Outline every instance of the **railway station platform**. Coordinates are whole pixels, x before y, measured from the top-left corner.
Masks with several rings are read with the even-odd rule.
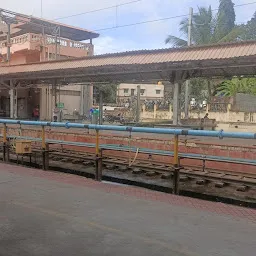
[[[256,246],[255,242],[256,230],[256,210],[161,193],[140,188],[98,182],[85,178],[67,174],[44,171],[0,163],[0,255],[9,256],[33,256],[60,255],[64,256],[117,255],[137,255],[210,256],[220,255],[227,256],[255,256]]]

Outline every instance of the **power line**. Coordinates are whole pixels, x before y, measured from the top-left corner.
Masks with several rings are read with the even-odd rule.
[[[122,25],[120,26],[116,26],[108,28],[99,29],[94,31],[101,31],[114,29],[119,28],[133,26],[149,23],[157,22],[172,19],[184,17],[186,17],[189,15],[187,14],[183,14],[185,15],[181,15],[169,17],[147,21],[140,22],[129,24]],[[253,2],[237,5],[233,7],[239,7],[246,6],[254,4],[256,4],[256,0],[255,2]],[[180,38],[185,34],[184,32],[178,37]],[[217,11],[220,9],[215,9],[212,11]],[[103,47],[104,46],[96,45],[99,47]],[[195,14],[199,14],[198,11],[197,13],[193,13]],[[112,50],[116,50],[114,49],[112,48]],[[108,47],[107,47],[107,48],[111,49]]]
[[[252,2],[242,4],[234,5],[234,8],[246,6],[256,4],[256,1]],[[217,9],[213,9],[212,11],[219,11],[219,8],[215,8]],[[198,12],[197,14],[199,14]]]
[[[246,6],[249,5],[256,4],[256,1],[252,2],[251,2],[243,4],[235,5],[234,7]]]
[[[187,15],[189,14],[186,14],[182,15],[174,16],[163,18],[152,20],[145,21],[133,23],[127,24],[116,26],[105,28],[93,30],[98,32],[101,31],[111,30],[114,29],[121,28],[133,26],[144,24],[158,22],[173,19],[185,17],[189,16]],[[252,2],[243,4],[236,5],[234,6],[235,8],[238,7],[246,6],[254,4],[256,4],[256,1]],[[219,8],[218,9],[214,9],[211,11],[218,11],[219,9]],[[200,14],[198,11],[197,13],[193,13],[196,14]]]
[[[178,15],[180,16],[175,16],[163,18],[152,20],[145,21],[139,22],[128,24],[117,26],[116,26],[105,28],[94,30],[95,31],[100,31],[109,30],[117,28],[121,28],[126,27],[139,25],[144,24],[156,22],[167,20],[178,18],[185,17],[189,16],[187,15]]]
[[[91,13],[93,13],[101,11],[115,8],[126,5],[135,3],[143,1],[141,0],[135,0],[133,1],[127,2],[119,4],[118,4],[111,6],[103,8],[93,10],[85,12],[75,14],[67,16],[60,17],[53,20],[59,20],[68,18],[73,17],[79,16]]]

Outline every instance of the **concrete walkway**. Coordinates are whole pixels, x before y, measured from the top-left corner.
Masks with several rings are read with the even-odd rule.
[[[65,174],[47,172],[8,165],[0,164],[0,256],[53,256],[57,255],[66,256],[114,255],[123,256],[137,255],[210,256],[222,255],[229,256],[255,256],[256,248],[256,211],[217,203],[208,202],[150,191],[145,189],[98,183],[84,178]]]

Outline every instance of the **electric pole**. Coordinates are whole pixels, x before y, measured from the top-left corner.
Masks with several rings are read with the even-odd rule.
[[[11,25],[8,21],[6,24],[7,24],[7,60],[9,63],[10,65],[11,53]]]
[[[190,81],[188,80],[186,80],[185,89],[185,119],[188,119],[189,115],[189,91],[190,87],[189,89]],[[189,13],[188,30],[188,47],[191,46],[192,40],[192,24],[193,12],[193,8],[191,8],[189,9]]]
[[[1,10],[0,12],[0,25],[2,25],[4,27],[3,23],[5,23],[7,28],[6,35],[6,42],[7,52],[6,60],[10,65],[11,53],[11,25],[16,23],[16,22],[15,18],[10,17],[2,14]],[[5,29],[3,28],[2,30],[4,31]]]
[[[191,46],[192,40],[192,24],[193,12],[193,8],[190,7],[189,12],[189,16],[188,31],[188,46]]]

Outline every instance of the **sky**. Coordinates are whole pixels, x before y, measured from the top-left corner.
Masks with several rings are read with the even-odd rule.
[[[95,50],[95,54],[99,54],[142,49],[153,49],[171,47],[165,44],[165,39],[169,34],[177,36],[182,36],[179,30],[179,23],[182,18],[177,16],[189,14],[189,7],[193,7],[195,13],[198,6],[203,6],[208,7],[210,4],[214,10],[218,8],[219,0],[23,0],[9,0],[1,3],[1,8],[39,17],[43,16],[43,18],[50,19],[55,19],[89,11],[103,8],[134,1],[133,3],[122,5],[116,8],[112,8],[97,12],[60,19],[57,21],[86,29],[97,31],[101,36],[94,40]],[[236,19],[237,23],[244,23],[248,21],[256,10],[256,1],[250,0],[233,0],[235,5],[245,4],[255,2],[254,4],[234,8],[236,11]],[[102,29],[147,21],[167,18],[168,17],[177,17],[167,20],[111,29],[107,30],[100,30]],[[43,7],[41,10],[41,1]]]

